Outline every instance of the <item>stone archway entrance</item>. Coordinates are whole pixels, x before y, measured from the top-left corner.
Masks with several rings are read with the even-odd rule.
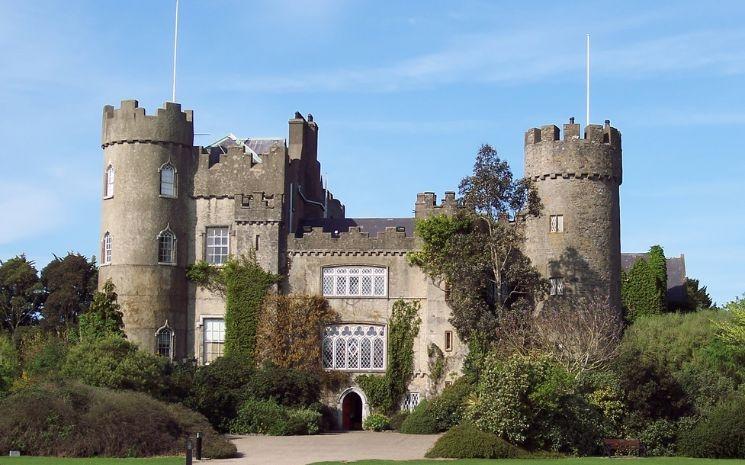
[[[343,395],[341,413],[342,418],[341,425],[343,430],[362,430],[363,410],[363,402],[359,394],[353,391],[351,391]]]

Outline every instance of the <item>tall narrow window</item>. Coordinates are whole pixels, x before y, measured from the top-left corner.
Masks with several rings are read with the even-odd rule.
[[[203,322],[203,363],[206,365],[223,355],[224,344],[225,340],[225,323],[223,318],[205,318]]]
[[[550,215],[550,233],[560,233],[564,232],[564,226],[563,215]]]
[[[172,359],[173,353],[173,331],[166,322],[166,325],[158,329],[156,333],[156,350],[158,355]]]
[[[176,170],[169,162],[160,167],[160,195],[167,197],[176,197]]]
[[[554,296],[559,295],[564,295],[564,287],[563,278],[559,277],[551,277],[550,280],[550,295]]]
[[[229,255],[229,227],[208,227],[206,237],[206,261],[211,264],[223,264],[226,262]]]
[[[113,197],[114,193],[114,185],[115,173],[113,165],[109,165],[105,171],[104,182],[104,198],[109,198]]]
[[[163,264],[176,264],[176,236],[168,227],[165,230],[161,231],[157,237],[158,243],[158,263]]]
[[[102,260],[102,264],[110,264],[112,256],[112,238],[110,232],[105,232],[102,242],[102,254],[101,252]]]
[[[453,335],[452,331],[445,331],[445,342],[444,340],[445,351],[452,351],[453,345]]]
[[[255,238],[255,251],[258,251],[260,246],[260,235],[256,235]]]

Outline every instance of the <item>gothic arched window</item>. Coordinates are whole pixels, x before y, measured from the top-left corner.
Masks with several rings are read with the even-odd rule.
[[[109,198],[113,197],[114,193],[114,187],[115,171],[113,165],[108,165],[105,172],[104,181],[104,198]]]
[[[157,235],[158,244],[158,263],[165,264],[176,264],[176,236],[168,227]]]
[[[323,367],[327,369],[353,371],[379,371],[385,369],[385,347],[386,343],[385,329],[384,325],[356,324],[340,324],[325,326],[322,345],[322,359]]]
[[[168,162],[160,167],[160,195],[168,197],[177,197],[177,188],[176,177],[177,175],[175,167]]]
[[[112,256],[112,239],[111,235],[108,231],[103,235],[101,256],[102,258],[102,264],[110,264]]]
[[[156,331],[156,352],[158,355],[172,359],[173,353],[174,332],[168,325],[167,320],[165,325]]]

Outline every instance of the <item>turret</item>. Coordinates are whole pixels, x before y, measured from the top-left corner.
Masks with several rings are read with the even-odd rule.
[[[111,279],[116,288],[124,316],[125,334],[144,350],[158,352],[173,358],[184,357],[187,352],[187,284],[185,276],[187,257],[191,180],[194,163],[192,111],[182,112],[179,104],[169,102],[154,115],[146,115],[144,108],[139,108],[137,100],[126,100],[119,109],[106,105],[103,111],[102,139],[104,188],[102,204],[100,285]]]
[[[619,188],[622,181],[622,165],[621,134],[606,121],[604,125],[589,125],[580,137],[580,127],[572,119],[563,127],[563,139],[558,127],[552,125],[529,129],[525,135],[525,176],[533,181],[543,205],[541,216],[527,219],[525,252],[537,269],[551,281],[551,295],[574,294],[606,297],[612,308],[620,311],[620,221]]]

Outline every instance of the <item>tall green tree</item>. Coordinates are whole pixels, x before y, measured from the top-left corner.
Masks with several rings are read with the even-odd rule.
[[[482,332],[488,340],[496,339],[501,319],[508,313],[532,310],[536,295],[545,291],[545,282],[520,251],[525,239],[524,230],[525,216],[539,214],[541,207],[540,200],[528,179],[516,179],[507,162],[499,158],[496,151],[490,145],[483,145],[478,152],[472,174],[461,181],[459,189],[459,203],[462,208],[453,216],[435,216],[416,222],[416,234],[423,240],[421,249],[410,254],[410,262],[419,266],[434,280],[447,290],[449,303],[453,311],[451,321],[461,337],[466,340]]]
[[[707,290],[707,286],[700,286],[700,283],[698,279],[690,278],[686,278],[686,305],[684,310],[689,311],[695,311],[701,309],[709,309],[713,307],[713,302]]]
[[[51,329],[60,330],[77,324],[78,317],[90,306],[97,286],[98,273],[95,260],[89,260],[81,254],[73,253],[68,253],[64,258],[56,257],[41,271],[41,282],[44,288],[45,298],[41,313],[42,318],[41,323],[43,327]]]
[[[39,307],[43,297],[41,284],[34,263],[26,259],[25,255],[20,255],[5,261],[0,261],[0,324],[12,334],[16,331],[19,326],[34,324],[38,321],[39,313]]]
[[[667,312],[666,298],[667,286],[666,259],[663,250],[659,245],[651,247],[646,259],[642,257],[638,258],[629,270],[622,272],[622,298],[626,320],[631,322],[643,315],[653,315]]]
[[[80,338],[82,342],[88,342],[111,336],[125,337],[124,329],[123,316],[114,285],[111,280],[107,280],[100,291],[96,291],[93,296],[92,302],[88,310],[79,317],[79,328]]]

